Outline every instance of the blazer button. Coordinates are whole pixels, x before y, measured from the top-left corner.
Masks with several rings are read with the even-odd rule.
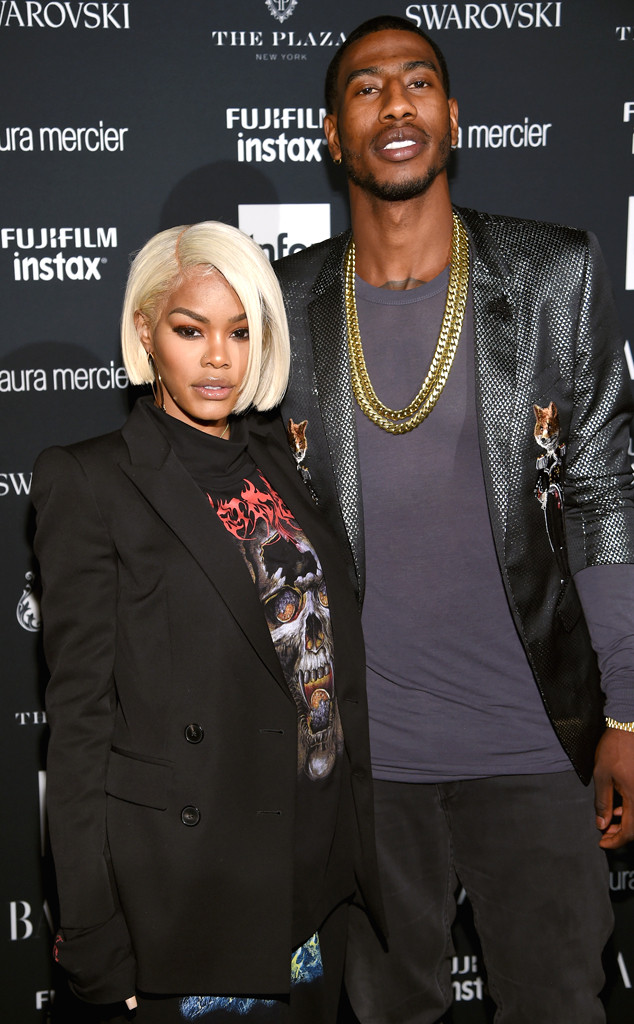
[[[181,820],[184,825],[191,827],[195,826],[199,823],[201,815],[199,809],[192,805],[188,805],[181,810]]]
[[[189,723],[183,732],[188,743],[197,744],[201,742],[204,736],[204,731],[201,725],[197,723]]]

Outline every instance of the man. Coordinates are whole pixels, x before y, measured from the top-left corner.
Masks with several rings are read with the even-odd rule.
[[[499,1024],[588,1024],[605,1019],[598,995],[603,983],[600,958],[612,925],[603,848],[616,847],[634,837],[634,644],[631,611],[634,588],[634,508],[627,450],[631,405],[616,317],[597,240],[573,229],[451,209],[446,165],[458,138],[458,115],[442,54],[431,39],[401,18],[381,17],[362,24],[343,44],[328,69],[325,128],[330,154],[348,176],[352,230],[277,264],[287,303],[295,355],[284,417],[306,422],[306,449],[296,455],[345,550],[364,610],[378,843],[389,938],[386,953],[362,909],[353,912],[347,982],[352,1006],[363,1024],[439,1021],[451,1002],[450,955],[456,888],[462,882],[472,903]],[[590,789],[595,753],[596,825]]]

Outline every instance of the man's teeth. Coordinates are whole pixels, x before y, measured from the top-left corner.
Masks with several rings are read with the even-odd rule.
[[[412,140],[397,140],[387,144],[384,148],[387,149],[397,149],[404,148],[410,146],[414,144]]]

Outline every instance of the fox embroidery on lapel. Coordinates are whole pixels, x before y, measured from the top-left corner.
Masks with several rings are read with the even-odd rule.
[[[535,416],[534,437],[537,443],[545,452],[536,459],[537,476],[535,494],[543,510],[547,535],[551,549],[555,555],[562,579],[569,575],[564,532],[563,458],[567,447],[564,442],[559,443],[560,433],[558,410],[554,402],[550,401],[547,407],[532,405]]]
[[[536,420],[534,431],[534,436],[538,444],[549,452],[553,451],[559,438],[559,420],[557,406],[551,401],[547,407],[543,408],[535,404],[533,408]]]
[[[308,450],[308,444],[306,436],[308,421],[304,420],[296,424],[292,418],[289,418],[287,428],[287,436],[290,448],[297,465],[297,469],[313,500],[317,505],[318,501],[317,496],[311,485],[311,476],[307,466],[303,464]]]
[[[304,420],[296,424],[293,419],[289,418],[287,429],[287,435],[290,447],[295,459],[298,464],[304,460],[307,450],[306,430],[308,421]]]

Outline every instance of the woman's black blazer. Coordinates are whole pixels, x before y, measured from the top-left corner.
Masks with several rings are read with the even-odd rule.
[[[64,448],[48,448],[36,462],[32,491],[37,511],[36,551],[42,572],[45,651],[51,675],[46,693],[51,734],[47,778],[49,824],[56,869],[64,939],[55,946],[78,995],[95,1002],[119,1001],[139,989],[159,993],[268,993],[288,991],[291,936],[297,714],[275,652],[256,591],[237,548],[178,459],[141,398],[121,431]],[[354,855],[358,887],[371,912],[379,917],[374,846],[363,645],[355,599],[338,548],[298,474],[279,418],[249,415],[249,453],[307,533],[319,556],[327,583],[334,635],[336,688],[352,782],[358,838]]]

